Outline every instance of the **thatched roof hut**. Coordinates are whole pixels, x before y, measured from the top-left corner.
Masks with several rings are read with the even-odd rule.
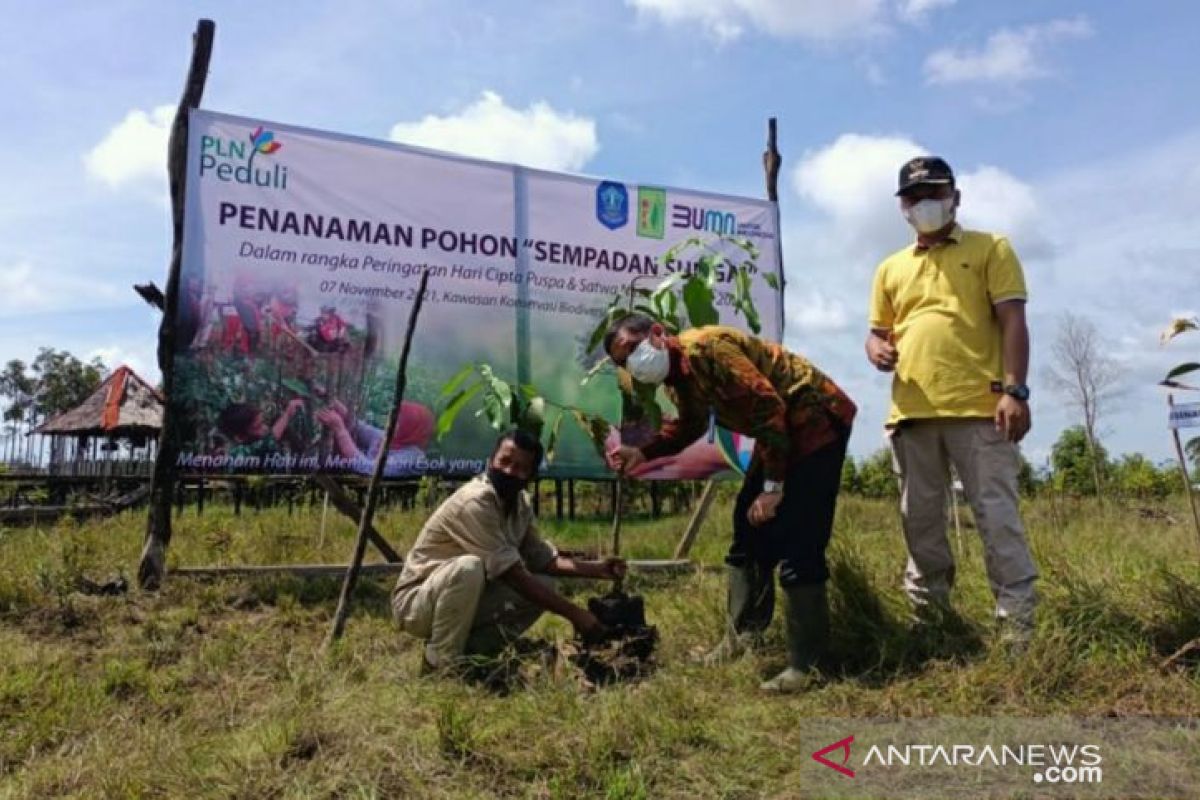
[[[97,437],[142,439],[157,436],[162,424],[163,399],[157,390],[126,366],[121,366],[112,373],[83,403],[44,422],[32,432],[51,436],[76,437]]]

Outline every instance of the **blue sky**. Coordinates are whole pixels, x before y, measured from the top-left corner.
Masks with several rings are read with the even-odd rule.
[[[1124,396],[1102,425],[1110,451],[1141,451],[1158,460],[1171,455],[1163,395],[1152,385],[1174,363],[1194,357],[1196,343],[1183,338],[1162,349],[1156,336],[1172,316],[1200,310],[1191,282],[1200,264],[1200,107],[1195,98],[1200,7],[1180,2],[1105,3],[1058,0],[557,0],[553,2],[358,2],[269,4],[125,2],[55,4],[51,9],[0,1],[0,241],[0,358],[29,358],[43,345],[127,363],[153,376],[155,316],[128,288],[136,280],[163,280],[170,244],[163,168],[166,124],[179,95],[196,17],[216,19],[218,35],[204,105],[215,110],[378,138],[395,138],[490,157],[637,181],[760,196],[760,158],[767,116],[778,116],[784,162],[781,186],[789,345],[809,356],[850,390],[863,409],[852,447],[859,456],[879,447],[889,385],[862,357],[867,291],[875,264],[909,237],[890,197],[897,164],[921,150],[942,153],[961,175],[964,223],[1009,234],[1025,264],[1031,291],[1035,428],[1025,449],[1035,464],[1044,463],[1053,439],[1074,417],[1043,380],[1059,313],[1069,310],[1096,323],[1123,375]]]

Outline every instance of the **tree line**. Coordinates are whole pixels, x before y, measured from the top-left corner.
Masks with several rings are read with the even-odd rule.
[[[1183,478],[1178,464],[1171,459],[1157,464],[1140,453],[1127,453],[1115,458],[1110,456],[1101,442],[1089,438],[1085,428],[1081,425],[1065,429],[1053,445],[1049,463],[1037,468],[1022,455],[1018,482],[1021,493],[1027,497],[1052,492],[1074,496],[1097,496],[1097,479],[1103,495],[1140,499],[1163,498],[1183,491]],[[841,487],[843,492],[871,498],[895,498],[899,493],[889,448],[882,448],[859,460],[848,456],[843,467]]]
[[[0,446],[0,460],[10,462],[33,460],[34,439],[26,434],[53,417],[78,405],[94,392],[108,375],[109,369],[99,357],[85,362],[65,350],[43,347],[29,364],[19,358],[9,360],[0,372],[0,401],[4,402],[0,420],[4,437]]]
[[[1095,325],[1085,318],[1068,312],[1059,316],[1057,334],[1048,349],[1051,364],[1044,371],[1044,383],[1079,415],[1080,424],[1064,430],[1053,445],[1049,464],[1036,468],[1021,456],[1020,489],[1027,494],[1049,491],[1081,496],[1104,496],[1112,492],[1126,497],[1155,498],[1182,491],[1183,479],[1175,461],[1154,463],[1138,452],[1111,458],[1100,440],[1103,420],[1122,400],[1121,369]],[[86,362],[64,350],[43,347],[29,364],[19,359],[8,360],[0,374],[0,462],[32,461],[33,437],[23,435],[54,416],[80,404],[108,377],[109,369],[99,357]],[[884,448],[862,459],[846,458],[842,479],[842,491],[868,497],[894,497],[898,491],[889,450]],[[1200,469],[1200,436],[1187,443],[1187,454],[1195,469]]]

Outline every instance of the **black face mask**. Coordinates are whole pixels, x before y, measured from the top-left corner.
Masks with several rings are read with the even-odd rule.
[[[487,474],[489,479],[497,493],[506,504],[512,504],[526,486],[527,482],[509,475],[502,471],[493,467],[488,467]]]

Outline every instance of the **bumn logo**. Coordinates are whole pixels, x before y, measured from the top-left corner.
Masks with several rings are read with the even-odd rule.
[[[812,758],[818,762],[850,778],[854,778],[855,772],[846,766],[850,759],[850,746],[854,741],[854,736],[852,735],[812,753]],[[839,763],[835,763],[824,756],[834,752],[840,752],[844,754]]]
[[[663,239],[665,234],[666,204],[666,191],[658,188],[638,187],[637,235],[641,237]]]
[[[672,205],[671,223],[674,228],[706,231],[720,235],[733,235],[737,233],[737,221],[734,213],[689,206],[677,203]]]

